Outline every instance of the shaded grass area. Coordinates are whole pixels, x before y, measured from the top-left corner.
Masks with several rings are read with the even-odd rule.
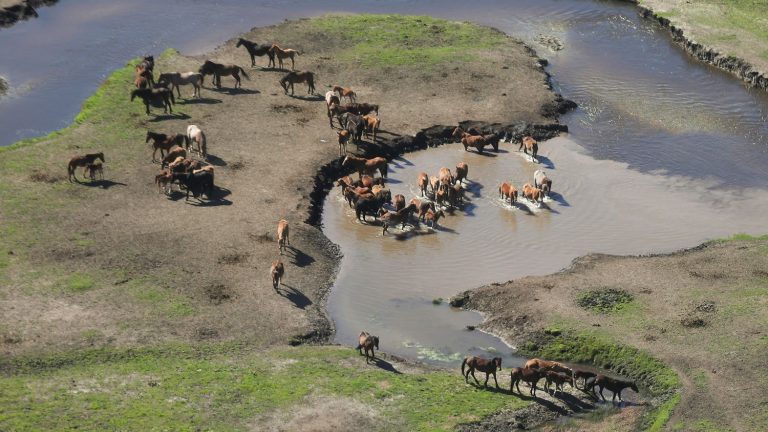
[[[480,51],[492,49],[508,40],[504,34],[495,30],[468,23],[460,23],[424,16],[378,15],[365,14],[350,16],[329,16],[314,20],[310,23],[317,31],[347,39],[354,43],[353,47],[340,53],[343,58],[358,60],[365,66],[412,65],[429,66],[448,61],[471,61],[477,59]]]
[[[518,408],[528,403],[522,400],[466,385],[457,373],[442,371],[423,373],[395,373],[366,364],[356,351],[347,348],[327,347],[282,348],[264,352],[253,352],[241,345],[231,343],[191,346],[171,345],[133,350],[98,349],[56,354],[48,357],[5,360],[0,366],[7,373],[0,381],[0,405],[4,408],[0,415],[0,430],[59,430],[77,427],[82,430],[124,429],[183,430],[197,428],[203,430],[239,430],[258,417],[299,407],[307,397],[322,396],[352,398],[369,406],[403,430],[448,430],[460,423],[474,420],[503,408]]]

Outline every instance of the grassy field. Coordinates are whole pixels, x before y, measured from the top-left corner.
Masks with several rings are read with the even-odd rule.
[[[97,350],[6,362],[2,368],[11,373],[0,378],[0,430],[106,430],[240,430],[256,426],[268,418],[284,424],[301,421],[306,416],[329,415],[309,409],[326,398],[343,401],[343,411],[332,414],[352,416],[351,426],[359,422],[375,430],[447,430],[459,423],[474,420],[500,409],[522,407],[529,403],[512,396],[486,391],[464,383],[457,372],[397,371],[404,366],[379,360],[380,367],[367,364],[354,349],[333,347],[302,347],[255,351],[233,344],[191,346],[173,345],[133,350]]]
[[[768,71],[768,3],[762,0],[640,0],[640,4],[651,9],[658,15],[668,19],[675,25],[683,29],[687,37],[705,45],[717,48],[722,53],[741,58],[751,63],[763,72]]]

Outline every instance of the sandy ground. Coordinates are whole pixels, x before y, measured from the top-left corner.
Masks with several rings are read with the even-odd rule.
[[[666,256],[636,257],[590,256],[579,258],[568,270],[545,277],[530,277],[502,284],[483,287],[471,292],[469,306],[487,314],[482,328],[521,345],[554,321],[578,329],[597,329],[620,342],[647,351],[675,369],[685,383],[681,402],[668,425],[680,425],[685,431],[704,423],[736,430],[763,430],[766,424],[764,387],[768,383],[763,366],[766,360],[766,335],[768,291],[768,241],[732,241],[723,243],[710,243],[703,247]],[[576,300],[583,291],[611,288],[629,292],[634,298],[633,305],[622,312],[601,314],[577,306]]]
[[[42,245],[31,252],[35,263],[61,265],[75,269],[98,269],[101,274],[113,274],[100,289],[77,294],[54,296],[32,290],[17,290],[3,303],[0,324],[11,341],[0,345],[5,355],[101,345],[130,346],[167,341],[246,340],[259,346],[285,342],[296,336],[325,337],[331,332],[323,311],[324,297],[332,282],[338,260],[337,251],[317,228],[306,224],[316,169],[339,156],[335,130],[329,128],[324,101],[319,97],[305,97],[305,86],[297,85],[295,97],[285,96],[277,81],[286,71],[252,69],[245,48],[235,48],[236,37],[206,56],[191,57],[175,56],[157,63],[156,72],[196,70],[205,59],[245,66],[250,77],[239,90],[233,89],[234,79],[224,76],[222,90],[211,89],[209,76],[200,100],[190,99],[191,87],[182,88],[183,97],[176,106],[177,116],[145,116],[143,105],[134,101],[136,128],[168,133],[184,133],[188,124],[197,124],[207,133],[210,161],[216,168],[217,199],[203,204],[176,193],[169,198],[158,193],[152,181],[160,166],[151,162],[151,150],[143,141],[123,143],[133,149],[129,160],[107,160],[108,189],[80,187],[64,192],[73,204],[54,215],[40,215],[44,226],[79,234],[87,247],[69,244]],[[366,68],[334,61],[334,53],[346,46],[344,39],[325,37],[310,30],[304,20],[251,31],[242,36],[255,41],[272,41],[301,50],[296,67],[317,72],[317,91],[323,95],[333,83],[353,87],[360,101],[380,104],[383,136],[410,133],[434,124],[457,124],[460,120],[477,119],[502,122],[544,120],[538,108],[555,98],[546,85],[546,76],[526,48],[512,39],[502,48],[484,54],[485,61],[452,65],[444,68],[400,67]],[[285,218],[291,223],[291,248],[282,259],[286,264],[285,284],[275,292],[268,274],[271,261],[279,257],[274,233],[279,219]],[[91,124],[78,127],[68,141],[87,140]],[[265,57],[258,59],[259,65],[266,65]],[[41,187],[27,178],[30,187]],[[126,95],[133,87],[126,81]]]

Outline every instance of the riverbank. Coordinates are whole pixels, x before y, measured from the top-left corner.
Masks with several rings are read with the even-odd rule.
[[[58,0],[0,0],[0,27],[9,27],[21,20],[24,20],[38,16],[37,11],[34,9],[43,6],[49,6],[58,2]]]
[[[644,425],[659,431],[665,424],[675,430],[764,430],[768,425],[763,406],[766,377],[762,368],[767,341],[764,329],[768,319],[765,303],[768,299],[768,281],[765,269],[768,265],[768,240],[738,236],[731,240],[711,242],[696,248],[668,255],[633,257],[591,255],[577,259],[570,268],[550,276],[533,277],[482,287],[460,296],[465,307],[480,311],[487,317],[481,328],[505,338],[526,354],[594,364],[614,370],[645,383],[651,395],[664,399]],[[588,422],[573,422],[572,427],[582,430],[596,428]],[[635,418],[634,427],[642,423]]]
[[[285,96],[277,82],[286,72],[265,68],[266,57],[256,59],[260,67],[252,68],[246,52],[231,40],[205,56],[187,57],[170,50],[157,57],[156,72],[196,70],[205,59],[242,65],[250,77],[236,90],[231,77],[223,77],[223,89],[204,88],[200,99],[190,98],[191,89],[183,88],[172,115],[145,115],[143,104],[129,101],[135,61],[111,75],[83,107],[72,126],[47,136],[3,148],[0,169],[0,217],[3,221],[0,243],[0,341],[6,378],[26,389],[31,380],[44,387],[52,373],[98,376],[101,360],[89,353],[106,351],[105,358],[120,357],[123,352],[146,351],[148,364],[172,363],[173,356],[154,355],[153,347],[180,345],[193,350],[213,344],[239,344],[255,351],[310,341],[326,341],[333,331],[323,305],[339,261],[339,252],[312,223],[313,203],[333,179],[316,177],[319,169],[339,161],[335,130],[330,129],[322,96],[306,96],[303,84],[296,85],[296,97]],[[315,86],[321,95],[336,83],[353,87],[360,101],[380,104],[384,142],[370,152],[405,148],[408,141],[423,146],[421,128],[437,124],[451,125],[470,118],[496,123],[552,122],[548,108],[560,106],[534,53],[520,42],[490,28],[423,17],[359,15],[300,20],[247,32],[243,37],[261,42],[270,41],[299,50],[296,67],[316,72]],[[145,132],[182,133],[192,122],[204,129],[219,191],[211,202],[185,201],[179,192],[164,197],[152,182],[160,166],[151,162],[151,150],[145,143]],[[104,151],[105,181],[68,183],[64,168],[71,155]],[[278,292],[271,287],[269,264],[278,257],[274,232],[281,217],[291,223],[291,247],[282,258],[286,265],[284,284]],[[441,428],[478,418],[477,406],[462,402],[469,416],[456,416],[452,404],[419,429]],[[242,417],[227,419],[225,405],[237,394],[206,399],[202,416],[243,428]],[[120,418],[124,407],[113,389],[83,391],[85,400],[112,409],[110,417]],[[153,419],[166,416],[172,425],[199,423],[158,402]],[[21,401],[2,405],[36,413],[28,427],[44,427],[47,411]],[[50,356],[67,359],[51,369],[18,370],[18,364],[45,364]],[[127,364],[105,381],[122,382],[144,365]],[[449,389],[434,394],[480,392],[451,376]],[[282,397],[268,381],[258,382],[252,391]],[[0,428],[16,426],[15,411],[4,410]],[[498,408],[520,406],[519,399],[506,397],[498,400]],[[67,424],[88,424],[97,429],[104,419],[92,416],[98,424],[70,417]],[[334,389],[347,379],[344,371],[335,379],[323,382]],[[387,416],[406,417],[421,409],[418,405]],[[288,398],[281,408],[304,405],[305,400]],[[220,381],[235,388],[243,374]],[[402,377],[409,386],[421,381],[420,377]],[[341,393],[357,401],[357,389]],[[140,416],[150,408],[136,405]],[[61,389],[68,394],[80,393],[79,389]],[[351,363],[363,363],[352,354]]]
[[[764,90],[768,89],[768,53],[765,49],[768,38],[767,26],[768,18],[768,7],[763,3],[744,0],[726,2],[710,0],[687,1],[677,0],[637,0],[642,16],[656,20],[671,32],[673,39],[691,55],[702,61],[732,73],[750,85]]]

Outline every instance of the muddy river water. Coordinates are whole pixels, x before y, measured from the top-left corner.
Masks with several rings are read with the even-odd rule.
[[[580,0],[374,1],[253,1],[207,2],[172,0],[167,2],[137,1],[70,0],[40,11],[40,18],[0,31],[0,75],[7,77],[12,87],[10,95],[0,100],[0,146],[59,128],[71,122],[83,99],[94,91],[100,79],[132,57],[172,46],[191,54],[205,52],[236,33],[289,18],[341,11],[417,13],[489,24],[528,42],[549,62],[556,89],[581,107],[560,120],[570,126],[570,134],[541,144],[542,163],[534,166],[506,143],[495,158],[466,153],[458,144],[407,154],[390,165],[393,192],[415,197],[414,181],[419,171],[434,173],[442,166],[452,167],[462,159],[470,165],[468,206],[441,221],[442,228],[382,237],[380,229],[358,223],[334,190],[327,199],[323,221],[325,235],[341,246],[344,258],[328,304],[340,343],[352,344],[362,328],[380,335],[384,351],[451,365],[468,352],[496,351],[510,357],[513,350],[495,337],[464,329],[481,321],[479,314],[452,310],[446,304],[433,305],[431,300],[487,283],[554,272],[568,265],[573,258],[591,252],[630,254],[671,251],[738,232],[761,233],[766,229],[768,170],[768,96],[746,88],[733,77],[689,59],[658,26],[639,17],[633,6],[624,2]],[[540,209],[526,204],[512,209],[496,200],[496,187],[500,181],[528,182],[536,168],[544,168],[553,180],[553,199]],[[558,37],[565,49],[555,52],[535,42],[540,34]]]

